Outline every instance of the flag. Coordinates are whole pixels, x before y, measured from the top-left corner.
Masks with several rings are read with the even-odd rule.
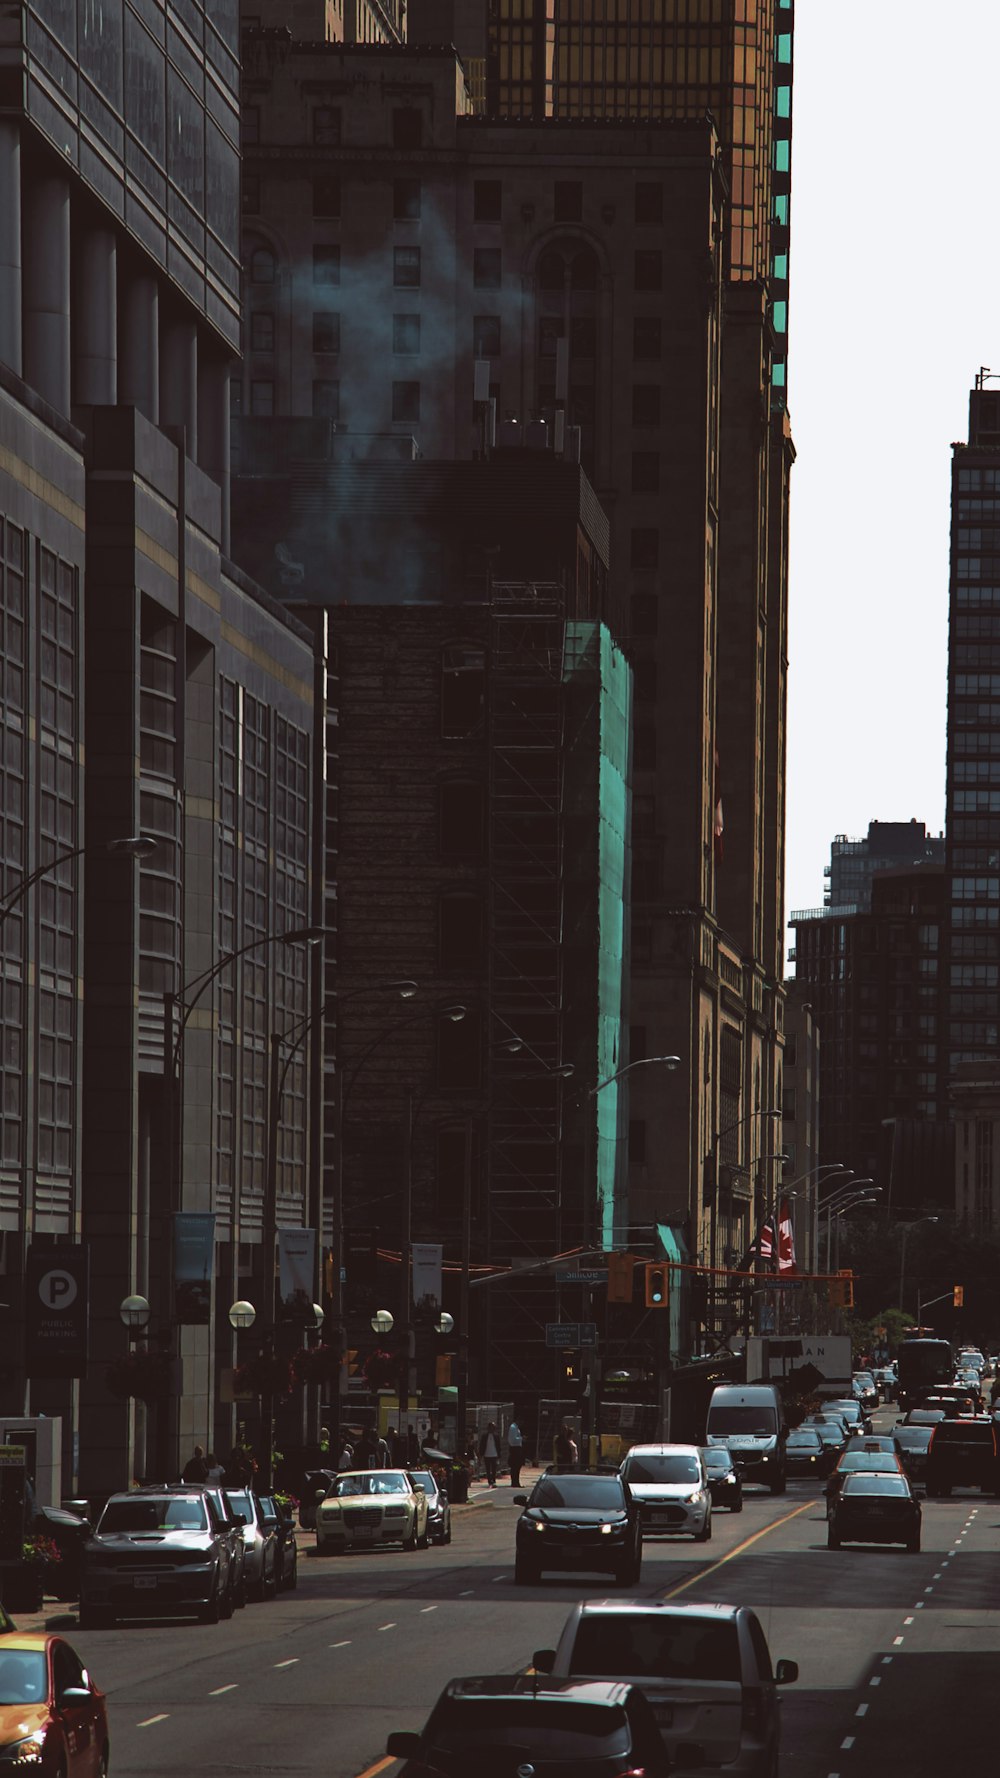
[[[796,1268],[794,1245],[794,1232],[788,1199],[782,1199],[779,1206],[777,1252],[779,1272],[794,1272]]]
[[[760,1229],[756,1246],[756,1254],[763,1260],[770,1260],[773,1255],[773,1230],[771,1222],[765,1222]]]

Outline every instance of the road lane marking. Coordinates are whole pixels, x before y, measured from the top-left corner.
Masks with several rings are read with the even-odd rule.
[[[503,1574],[492,1577],[493,1584],[497,1584],[503,1581],[507,1578],[505,1574]]]
[[[929,1595],[933,1591],[933,1587],[934,1586],[930,1585],[924,1588],[925,1595]]]
[[[892,1664],[893,1657],[890,1655],[886,1655],[882,1657],[882,1664],[885,1665]]]
[[[394,1621],[378,1626],[378,1631],[380,1633],[390,1630],[396,1626],[396,1622]]]
[[[894,1638],[894,1646],[899,1646],[903,1644],[905,1639],[901,1635]]]
[[[340,1648],[351,1645],[351,1639],[346,1639],[327,1646],[333,1649]]]
[[[276,1669],[292,1666],[292,1664],[298,1664],[299,1657],[294,1657],[274,1664]]]
[[[851,1736],[847,1736],[841,1741],[841,1750],[848,1750],[852,1748],[855,1743],[855,1737]]]
[[[388,1767],[396,1763],[393,1756],[383,1758],[366,1769],[361,1773],[357,1775],[357,1778],[376,1778],[376,1774],[383,1772]]]
[[[941,1571],[934,1572],[933,1579],[935,1581],[943,1577]]]
[[[917,1602],[914,1609],[917,1610],[924,1608],[924,1601],[922,1600]]]
[[[872,1687],[878,1687],[881,1683],[881,1678],[878,1676],[872,1676],[869,1681],[869,1685]]]
[[[459,1597],[466,1597],[473,1596],[474,1590],[472,1589],[468,1589],[460,1592]]]
[[[437,1610],[437,1605],[430,1605],[421,1609],[421,1614],[425,1614]]]
[[[914,1620],[912,1616],[908,1616],[903,1619],[904,1626],[912,1624]]]
[[[139,1722],[136,1726],[141,1727],[151,1726],[164,1720],[167,1720],[169,1713],[162,1713]]]
[[[736,1557],[748,1549],[760,1539],[805,1512],[815,1509],[815,1501],[811,1500],[756,1532],[715,1562],[691,1576],[683,1582],[659,1595],[665,1599],[674,1598],[692,1585],[707,1578]]]
[[[858,1718],[866,1716],[869,1707],[867,1703],[862,1703],[857,1706],[855,1714]]]
[[[237,1682],[233,1682],[210,1691],[209,1696],[218,1696],[238,1688]]]

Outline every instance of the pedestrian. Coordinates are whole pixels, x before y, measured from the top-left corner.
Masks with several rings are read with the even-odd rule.
[[[363,1432],[356,1448],[355,1459],[357,1468],[368,1470],[383,1467],[378,1449],[378,1442],[372,1429],[366,1428]]]
[[[224,1466],[211,1450],[206,1455],[205,1460],[208,1472],[207,1479],[210,1485],[218,1486],[223,1483],[225,1472]]]
[[[192,1456],[186,1464],[182,1472],[181,1480],[186,1483],[205,1483],[208,1479],[208,1467],[205,1461],[204,1449],[200,1444],[196,1444]]]
[[[500,1456],[500,1442],[495,1422],[490,1420],[485,1431],[479,1440],[478,1453],[484,1464],[489,1488],[495,1488]]]
[[[579,1462],[579,1451],[570,1422],[564,1420],[554,1440],[554,1456],[556,1464],[559,1468],[577,1470]]]
[[[416,1465],[420,1463],[421,1449],[420,1441],[413,1424],[409,1423],[407,1428],[405,1461],[407,1465]]]
[[[524,1444],[523,1435],[515,1416],[510,1422],[507,1435],[511,1485],[515,1488],[519,1486],[521,1467],[524,1461]]]
[[[352,1469],[354,1465],[354,1452],[353,1448],[349,1442],[345,1441],[338,1460],[338,1470],[343,1471]]]
[[[245,1488],[251,1483],[253,1475],[253,1466],[250,1458],[243,1448],[237,1445],[234,1446],[225,1466],[224,1476],[225,1486],[232,1488]]]
[[[377,1463],[375,1467],[386,1468],[394,1467],[394,1459],[393,1450],[385,1437],[379,1435],[376,1442]]]

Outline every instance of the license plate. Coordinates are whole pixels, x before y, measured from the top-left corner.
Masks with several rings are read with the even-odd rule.
[[[354,1529],[352,1534],[355,1541],[364,1540],[371,1540],[374,1536],[374,1527],[359,1527]]]
[[[670,1515],[666,1512],[654,1512],[651,1516],[651,1522],[655,1524],[669,1524],[670,1520]]]
[[[148,1576],[137,1576],[133,1578],[133,1585],[135,1589],[152,1589],[156,1587],[157,1583],[156,1577]]]

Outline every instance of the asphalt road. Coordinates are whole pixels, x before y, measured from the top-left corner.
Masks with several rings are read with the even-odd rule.
[[[480,1505],[457,1511],[451,1547],[300,1561],[300,1589],[215,1626],[150,1624],[99,1632],[66,1631],[109,1696],[113,1778],[173,1778],[192,1770],[202,1778],[292,1778],[304,1773],[344,1778],[400,1769],[383,1756],[389,1730],[420,1727],[443,1682],[455,1674],[515,1670],[540,1646],[552,1645],[572,1601],[610,1591],[602,1580],[553,1577],[532,1588],[514,1588],[512,1558],[515,1515],[508,1485]],[[799,1661],[799,1683],[783,1689],[782,1778],[913,1778],[993,1773],[997,1765],[994,1686],[1000,1652],[1000,1503],[971,1491],[924,1504],[923,1551],[867,1547],[828,1552],[823,1504],[816,1484],[794,1481],[783,1498],[748,1488],[743,1514],[716,1513],[712,1543],[646,1542],[640,1594],[751,1603],[761,1617],[773,1655]]]

